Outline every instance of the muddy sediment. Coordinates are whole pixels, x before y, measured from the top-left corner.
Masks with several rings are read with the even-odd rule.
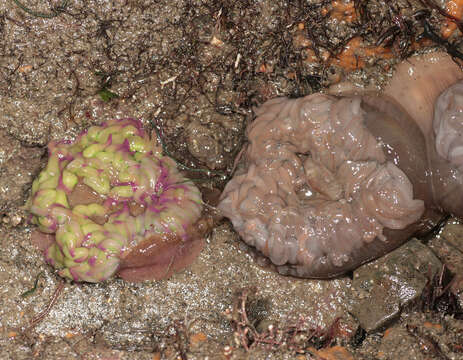
[[[336,355],[358,359],[437,358],[463,358],[463,329],[460,310],[463,303],[463,281],[439,282],[440,266],[445,264],[451,273],[458,273],[463,262],[460,225],[452,221],[438,236],[420,240],[419,248],[433,253],[433,271],[423,274],[423,264],[414,263],[420,272],[418,290],[424,295],[414,294],[412,303],[397,300],[412,271],[397,270],[403,277],[398,280],[390,268],[377,276],[399,292],[393,303],[387,299],[378,308],[398,307],[393,316],[365,331],[360,324],[376,324],[373,319],[356,319],[354,310],[368,298],[367,289],[355,288],[360,282],[348,276],[328,281],[301,280],[282,276],[259,265],[258,257],[240,241],[227,221],[220,222],[207,240],[207,246],[193,266],[166,280],[133,284],[115,278],[100,284],[63,283],[29,240],[32,228],[22,207],[29,194],[31,182],[46,162],[46,145],[51,139],[72,138],[84,128],[117,117],[139,117],[147,128],[155,128],[167,152],[205,188],[221,190],[245,141],[245,127],[252,119],[252,108],[275,96],[300,97],[348,80],[361,87],[380,89],[390,76],[395,63],[417,51],[447,50],[458,58],[460,35],[431,3],[444,8],[447,1],[347,1],[142,1],[52,1],[22,0],[23,9],[14,1],[0,1],[0,293],[0,359],[46,359],[167,359],[174,358],[201,359],[328,358]],[[408,249],[396,256],[414,256]]]

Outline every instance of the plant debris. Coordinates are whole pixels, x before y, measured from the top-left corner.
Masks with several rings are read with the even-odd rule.
[[[450,315],[457,319],[463,320],[463,310],[460,306],[456,295],[452,291],[452,284],[458,278],[450,272],[444,264],[441,271],[431,278],[429,277],[426,285],[418,302],[419,309],[423,312],[436,312],[443,315]]]
[[[224,314],[231,324],[234,330],[234,337],[235,345],[243,347],[247,351],[257,347],[261,346],[270,351],[275,351],[283,348],[299,354],[310,353],[314,348],[318,350],[331,347],[342,334],[340,327],[340,318],[335,319],[331,325],[325,329],[310,326],[307,318],[301,315],[296,320],[283,325],[264,323],[266,327],[259,326],[258,321],[259,317],[254,318],[249,315],[253,312],[249,309],[257,305],[256,301],[251,299],[250,294],[255,293],[255,289],[244,289],[236,298],[232,309],[227,309]]]
[[[119,95],[109,90],[110,85],[111,86],[113,78],[111,74],[108,74],[104,72],[98,71],[94,73],[100,78],[100,89],[98,92],[98,94],[103,101],[108,102],[112,100],[112,99],[119,98]]]
[[[30,323],[28,327],[24,330],[24,333],[27,333],[36,327],[49,313],[57,301],[62,292],[64,288],[65,282],[66,284],[65,280],[61,279],[59,283],[55,289],[48,304],[44,310],[35,317],[33,319]]]
[[[34,286],[30,289],[21,294],[22,299],[23,298],[28,297],[28,296],[33,294],[36,290],[38,285],[38,282],[41,276],[45,274],[44,273],[42,270],[36,277],[34,284]]]

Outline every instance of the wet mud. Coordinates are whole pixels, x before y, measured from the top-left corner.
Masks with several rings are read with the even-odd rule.
[[[131,116],[142,120],[147,129],[154,129],[166,151],[207,193],[217,195],[231,175],[235,159],[246,140],[243,132],[253,117],[253,108],[276,96],[299,97],[350,81],[360,88],[379,89],[390,79],[394,64],[416,52],[445,50],[459,60],[461,35],[456,24],[443,14],[448,1],[341,1],[315,0],[304,1],[150,0],[92,1],[0,1],[0,304],[0,358],[5,359],[339,359],[463,359],[463,282],[460,276],[463,262],[463,227],[452,219],[440,231],[412,242],[388,257],[366,265],[352,274],[329,281],[301,280],[276,274],[240,240],[228,221],[220,221],[207,239],[206,247],[192,266],[166,280],[132,284],[116,278],[99,284],[65,282],[57,276],[31,241],[32,227],[23,206],[29,195],[31,182],[47,161],[46,144],[52,139],[73,138],[84,128],[110,119]],[[390,289],[394,296],[386,297],[383,289]]]

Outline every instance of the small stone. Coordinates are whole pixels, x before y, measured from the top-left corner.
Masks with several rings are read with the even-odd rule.
[[[23,218],[20,213],[13,213],[9,214],[5,214],[2,218],[2,221],[4,225],[14,227],[18,226],[22,222]]]
[[[14,226],[18,226],[22,221],[22,216],[18,214],[15,214],[11,216],[11,225]]]
[[[353,285],[354,301],[352,312],[364,329],[368,332],[374,331],[399,315],[401,308],[408,303],[420,296],[427,282],[429,277],[433,277],[441,268],[442,264],[429,248],[416,239],[412,240],[394,251],[375,261],[360,267],[354,273]]]
[[[211,44],[218,47],[222,47],[224,44],[224,42],[215,36],[213,36],[211,40]]]

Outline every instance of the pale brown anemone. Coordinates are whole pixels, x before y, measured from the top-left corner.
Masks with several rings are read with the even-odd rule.
[[[340,97],[317,94],[298,99],[279,98],[268,101],[256,110],[257,117],[247,130],[249,144],[243,155],[241,166],[223,192],[219,208],[231,221],[243,240],[256,248],[273,262],[280,273],[303,277],[326,278],[336,276],[350,270],[395,248],[414,235],[429,231],[446,211],[463,217],[462,177],[458,168],[463,160],[459,139],[462,119],[454,120],[463,103],[459,88],[452,90],[440,107],[436,114],[445,113],[451,125],[440,125],[441,117],[434,121],[434,133],[432,124],[434,105],[439,94],[463,76],[459,68],[447,55],[438,53],[412,58],[399,65],[393,78],[383,93]],[[446,136],[439,136],[439,130],[453,134],[451,146],[445,144]],[[436,151],[436,133],[440,150]],[[450,158],[457,161],[457,165],[450,163]],[[456,201],[448,201],[453,196]]]

